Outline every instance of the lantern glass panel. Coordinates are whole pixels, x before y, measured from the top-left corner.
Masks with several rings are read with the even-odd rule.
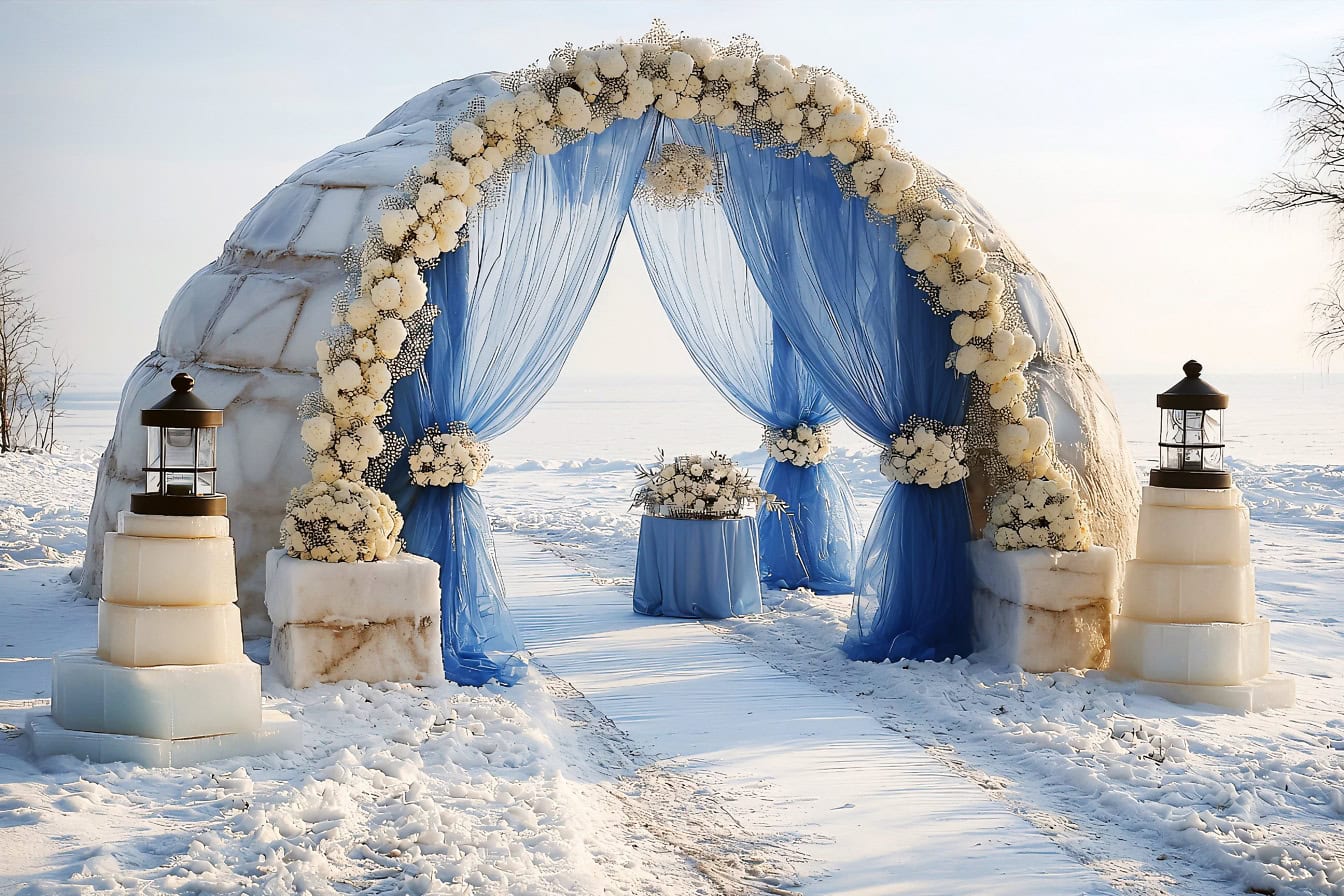
[[[145,466],[152,469],[146,471],[146,492],[151,494],[159,492],[161,481],[161,474],[157,468],[162,467],[161,444],[161,428],[150,425],[147,429],[147,460]]]
[[[198,446],[198,458],[197,467],[212,468],[216,466],[216,442],[217,428],[209,427],[197,430]]]

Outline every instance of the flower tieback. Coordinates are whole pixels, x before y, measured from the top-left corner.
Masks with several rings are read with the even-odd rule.
[[[936,488],[963,480],[970,472],[965,463],[967,427],[949,425],[922,417],[911,416],[891,438],[891,443],[881,454],[880,468],[883,475],[889,480],[906,484],[916,484]]]
[[[427,427],[424,434],[409,450],[408,461],[412,481],[418,486],[445,486],[461,483],[471,486],[478,482],[491,458],[491,453],[487,444],[477,439],[475,434],[464,422],[456,421],[448,424],[446,433],[440,431],[437,425]]]
[[[690,146],[678,143],[662,144],[658,157],[645,163],[643,182],[636,188],[636,197],[659,208],[683,208],[702,201],[713,201],[717,193],[716,187],[719,176],[718,165],[698,146]]]
[[[782,428],[766,427],[762,443],[768,453],[776,461],[802,467],[814,466],[822,462],[831,452],[830,426],[816,425],[801,422],[792,427]]]

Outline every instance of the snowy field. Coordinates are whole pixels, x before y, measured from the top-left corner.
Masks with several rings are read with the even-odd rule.
[[[303,753],[162,772],[57,759],[34,765],[18,732],[28,710],[47,704],[51,652],[95,643],[96,606],[76,596],[70,573],[80,562],[100,443],[110,434],[109,394],[91,389],[71,420],[71,447],[54,457],[0,456],[0,893],[101,892],[751,893],[793,892],[788,845],[759,836],[712,782],[659,767],[562,680],[536,672],[515,689],[349,685],[289,691],[265,680],[268,702],[303,720],[307,740]],[[723,622],[716,630],[771,666],[848,699],[1037,827],[1122,892],[1152,894],[1344,894],[1344,419],[1344,388],[1316,378],[1277,383],[1214,379],[1232,395],[1233,469],[1250,508],[1261,613],[1275,622],[1273,664],[1298,678],[1298,707],[1256,716],[1222,715],[1134,695],[1094,674],[1035,675],[973,663],[854,664],[838,651],[849,602],[800,592],[770,592],[764,615]],[[499,442],[481,491],[499,530],[535,541],[603,584],[629,585],[639,518],[628,510],[632,463],[648,461],[655,450],[726,448],[760,469],[755,432],[704,387],[626,384],[619,391],[565,380],[528,421]],[[1166,380],[1111,379],[1137,462],[1146,467],[1156,416],[1151,396]],[[846,433],[836,455],[866,519],[888,485],[877,472],[876,452]],[[893,848],[899,848],[902,818],[892,818]],[[265,641],[247,648],[264,659]]]

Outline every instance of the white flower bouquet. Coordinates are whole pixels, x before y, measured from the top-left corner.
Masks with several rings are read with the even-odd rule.
[[[965,462],[966,427],[949,426],[920,418],[913,417],[903,424],[881,456],[880,471],[889,481],[922,485],[935,489],[962,480],[970,474]]]
[[[744,504],[753,503],[766,510],[783,510],[783,504],[759,487],[746,469],[724,454],[716,452],[707,455],[680,456],[666,463],[660,455],[659,463],[649,467],[635,467],[639,484],[633,495],[632,506],[641,506],[651,515],[698,519],[721,519],[741,516]]]
[[[354,562],[386,559],[398,552],[402,518],[390,498],[360,481],[338,479],[331,482],[313,481],[291,491],[281,529],[281,543],[289,555],[297,558],[329,562]]]
[[[698,201],[712,199],[713,193],[709,191],[716,178],[716,166],[701,147],[672,143],[662,144],[658,157],[644,164],[644,181],[637,190],[638,197],[659,207],[682,207]]]
[[[779,462],[802,467],[814,466],[822,462],[829,454],[831,450],[829,426],[813,426],[806,423],[799,423],[792,427],[784,428],[767,428],[762,444],[772,458]]]
[[[408,462],[412,481],[419,486],[446,486],[458,483],[474,486],[479,480],[491,457],[489,446],[477,439],[474,433],[463,423],[450,423],[448,433],[441,432],[435,424],[427,428],[424,435],[409,449]]]
[[[1061,479],[1044,477],[1018,482],[1010,489],[998,494],[991,505],[989,524],[985,527],[984,537],[992,541],[999,551],[1036,547],[1070,551],[1087,551],[1091,546],[1091,536],[1086,520],[1086,506],[1071,484]]]

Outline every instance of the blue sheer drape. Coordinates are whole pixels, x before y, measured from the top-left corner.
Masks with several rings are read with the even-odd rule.
[[[721,205],[704,202],[672,210],[636,200],[629,215],[653,284],[674,328],[698,367],[728,402],[741,413],[763,426],[786,428],[801,422],[816,426],[833,422],[840,416],[824,395],[773,318],[742,254]],[[852,592],[856,547],[853,501],[848,486],[829,463],[804,468],[768,458],[760,484],[788,505],[788,513],[762,513],[759,517],[761,578],[774,587],[808,587],[823,593]],[[665,120],[658,139],[703,146],[712,156],[714,135],[707,126]]]
[[[534,161],[512,176],[502,203],[483,209],[470,225],[470,241],[426,273],[430,302],[439,308],[433,340],[421,370],[394,386],[391,428],[413,444],[430,424],[466,423],[482,439],[494,438],[516,425],[552,386],[589,312],[606,271],[656,124],[655,115],[638,120],[619,120],[606,131]],[[441,569],[443,647],[446,676],[462,684],[515,680],[523,664],[514,656],[522,646],[508,612],[493,549],[488,518],[477,490],[464,485],[421,488],[411,483],[404,455],[393,467],[386,488],[405,516],[407,550],[439,562]]]
[[[944,365],[953,348],[947,320],[934,314],[901,258],[894,226],[868,221],[863,200],[846,200],[836,185],[829,160],[806,156],[787,160],[757,149],[750,139],[721,132],[716,136],[727,165],[725,208],[751,272],[776,320],[818,381],[825,395],[853,427],[880,446],[914,413],[955,425],[963,421],[969,382]],[[864,659],[939,658],[970,652],[970,588],[965,549],[970,534],[966,493],[962,483],[937,489],[896,484],[885,495],[867,537],[857,575],[855,605],[844,648],[851,657]]]

